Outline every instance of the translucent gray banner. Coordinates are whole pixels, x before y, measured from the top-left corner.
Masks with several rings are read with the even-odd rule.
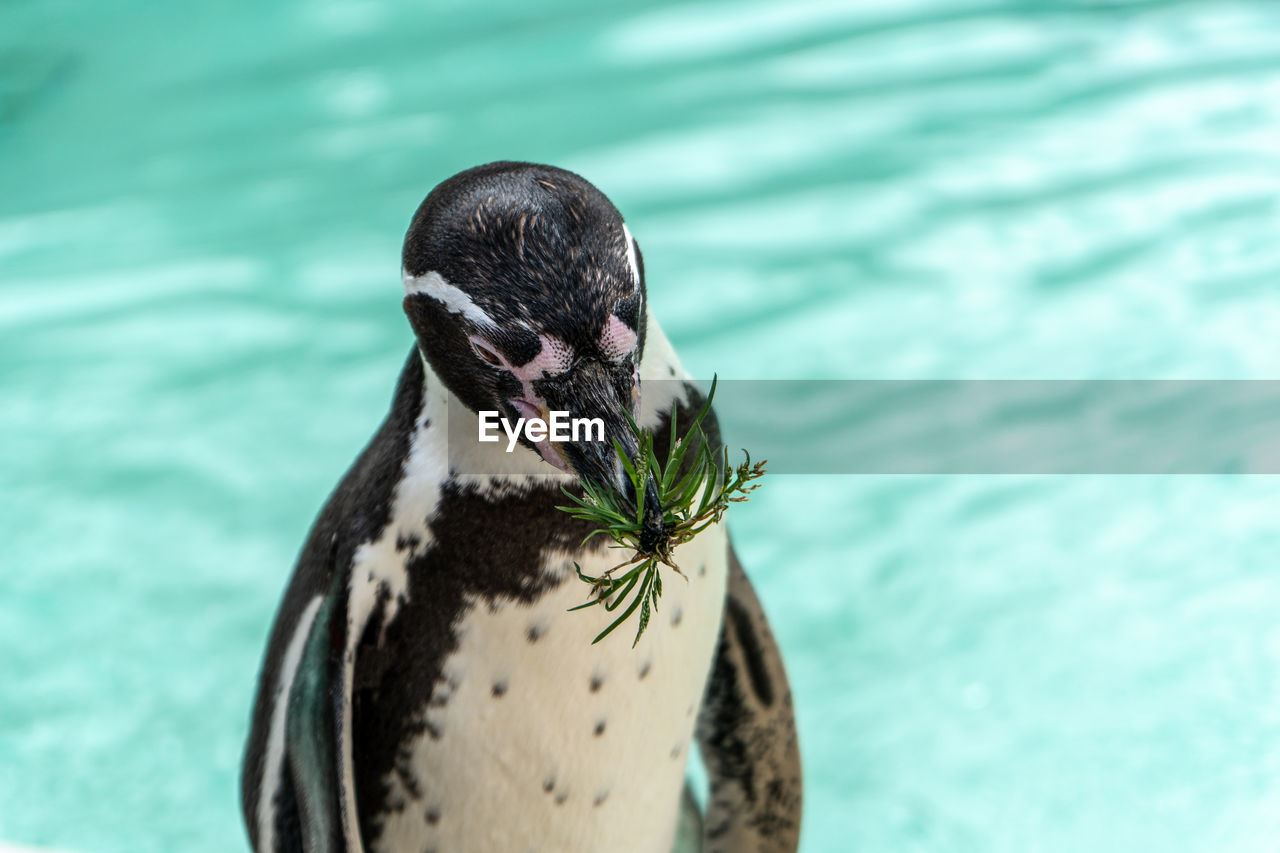
[[[1102,474],[1125,475],[1176,474],[1280,474],[1280,381],[1137,380],[1127,381],[861,381],[721,380],[716,387],[715,409],[725,441],[737,462],[743,447],[756,459],[768,459],[771,474]],[[648,382],[642,392],[659,400],[675,390],[676,383]],[[451,445],[475,439],[451,428]]]

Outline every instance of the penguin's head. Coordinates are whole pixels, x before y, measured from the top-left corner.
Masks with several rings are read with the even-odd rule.
[[[615,438],[633,458],[638,449],[625,417],[635,415],[639,397],[639,365],[645,340],[645,286],[640,252],[618,212],[600,191],[576,174],[548,166],[501,161],[465,171],[439,184],[420,205],[407,232],[403,252],[404,307],[424,356],[453,394],[473,411],[496,411],[513,423],[519,418],[548,418],[550,412],[563,411],[576,418],[601,418],[605,427],[604,441],[557,442],[520,440],[556,468],[627,491],[628,485],[612,442]]]

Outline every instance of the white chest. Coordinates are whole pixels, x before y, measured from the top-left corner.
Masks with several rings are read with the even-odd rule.
[[[451,853],[571,853],[607,850],[619,853],[670,853],[693,727],[719,632],[726,582],[726,537],[719,525],[677,550],[675,560],[690,578],[687,583],[666,568],[661,606],[634,650],[634,617],[594,647],[590,641],[615,616],[602,608],[565,612],[586,600],[587,586],[571,576],[533,604],[473,600],[458,629],[459,648],[447,661],[431,703],[420,711],[428,731],[405,746],[402,755],[412,766],[419,790],[411,797],[395,773],[386,781],[411,805],[386,817],[376,850]],[[618,551],[610,551],[581,565],[592,576],[609,567]]]

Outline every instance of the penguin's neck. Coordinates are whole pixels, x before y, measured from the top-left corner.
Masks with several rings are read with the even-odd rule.
[[[544,461],[535,451],[518,444],[508,453],[506,436],[500,436],[500,441],[481,444],[474,440],[479,431],[479,417],[447,389],[427,361],[423,358],[424,377],[423,410],[417,424],[445,425],[444,432],[450,438],[445,447],[451,476],[478,486],[493,486],[518,483],[527,487],[531,478],[555,487],[572,482],[575,478]],[[669,341],[651,312],[646,309],[646,332],[644,352],[640,363],[641,401],[637,420],[641,427],[654,428],[664,412],[669,412],[673,398],[684,398],[684,381],[689,378]]]

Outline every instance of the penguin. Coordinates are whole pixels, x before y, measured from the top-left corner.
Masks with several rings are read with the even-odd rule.
[[[251,846],[258,853],[531,853],[670,853],[673,849],[754,853],[797,850],[801,818],[801,767],[790,687],[770,626],[721,524],[714,525],[673,553],[688,581],[668,576],[658,612],[637,644],[626,626],[592,644],[614,615],[599,607],[569,612],[591,593],[576,571],[595,576],[619,562],[619,553],[558,507],[581,480],[618,487],[651,525],[660,514],[654,489],[633,495],[613,441],[630,457],[638,452],[627,418],[654,430],[663,459],[672,413],[685,425],[706,402],[649,310],[641,252],[619,212],[598,189],[573,172],[533,163],[497,162],[461,172],[432,189],[411,220],[402,252],[403,307],[415,336],[385,420],[325,504],[308,535],[278,610],[261,667],[241,776],[242,811]],[[497,412],[511,421],[556,411],[600,419],[606,434],[560,443],[522,433],[516,446],[459,439],[478,435],[481,412]],[[696,744],[710,779],[704,816],[689,792],[685,769]],[[702,425],[712,446],[721,443],[713,412]]]

